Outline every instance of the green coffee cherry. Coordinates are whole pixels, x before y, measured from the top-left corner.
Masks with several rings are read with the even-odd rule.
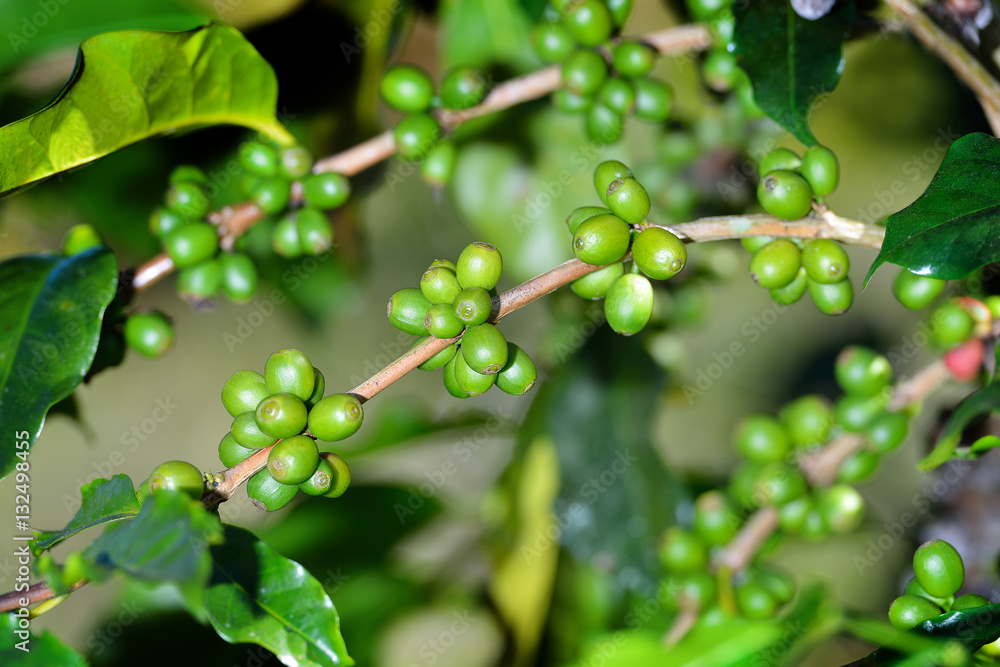
[[[605,214],[591,217],[583,222],[579,227],[573,239],[573,249],[577,258],[586,263],[594,265],[603,265],[610,264],[620,259],[628,250],[630,238],[630,228],[625,221],[614,215]]]
[[[570,56],[576,49],[575,40],[566,27],[560,23],[541,23],[534,28],[531,37],[535,51],[542,61],[548,63],[556,63],[561,62]]]
[[[470,397],[470,394],[462,388],[459,384],[455,374],[458,359],[463,355],[457,353],[443,366],[443,383],[449,394],[456,398],[464,399]]]
[[[553,102],[556,108],[563,113],[574,114],[582,113],[588,110],[593,105],[594,101],[592,96],[573,93],[567,90],[560,88],[554,92],[552,96]]]
[[[256,422],[255,415],[255,411],[247,411],[237,416],[233,421],[231,427],[231,431],[234,438],[237,442],[244,447],[252,449],[261,449],[273,445],[277,440],[277,438],[261,431]]]
[[[452,338],[461,334],[465,326],[458,318],[451,303],[439,303],[431,306],[425,317],[424,324],[428,333],[437,338]]]
[[[748,619],[760,621],[773,618],[777,613],[780,605],[775,596],[766,588],[762,585],[751,581],[738,586],[735,591],[737,604],[742,615]]]
[[[882,412],[885,406],[885,401],[880,397],[872,397],[857,395],[845,395],[838,399],[835,405],[835,421],[842,426],[845,431],[852,432],[861,432]]]
[[[782,462],[768,463],[760,469],[754,485],[754,498],[764,504],[783,505],[804,495],[806,491],[806,482],[802,474],[797,468]]]
[[[417,367],[421,370],[428,371],[443,368],[454,356],[457,352],[458,344],[456,343],[447,347],[443,350],[439,352]],[[417,340],[411,347],[411,349],[424,342],[432,337],[426,337]]]
[[[807,539],[821,539],[827,536],[830,530],[823,515],[817,507],[813,507],[806,516],[800,534]]]
[[[240,145],[238,152],[239,163],[249,172],[259,176],[269,177],[273,176],[278,172],[279,158],[277,151],[269,145],[255,141],[249,141]]]
[[[717,594],[717,586],[716,579],[706,571],[701,571],[680,575],[669,576],[664,582],[667,592],[660,592],[661,599],[675,600],[677,607],[688,609],[704,609],[715,601]],[[671,597],[663,597],[672,593]]]
[[[710,545],[720,545],[728,543],[739,529],[741,522],[738,515],[724,494],[718,491],[709,491],[699,496],[695,503],[694,530],[699,537]]]
[[[461,351],[466,362],[472,370],[485,375],[499,373],[508,361],[508,347],[507,342],[500,331],[493,324],[484,324],[469,326],[462,337]]]
[[[491,298],[487,290],[480,287],[470,287],[461,290],[455,299],[454,306],[456,315],[460,321],[469,326],[485,323],[492,313],[493,306]]]
[[[801,158],[791,150],[784,148],[777,148],[768,153],[762,160],[760,164],[759,171],[760,175],[764,176],[774,171],[780,170],[791,171],[797,171],[801,163]]]
[[[184,182],[188,182],[204,186],[208,184],[208,178],[204,171],[196,166],[192,165],[179,165],[172,170],[168,178],[168,182],[172,184]]]
[[[471,368],[468,363],[465,352],[464,344],[459,347],[459,353],[455,357],[453,370],[454,378],[460,388],[471,396],[481,395],[487,391],[496,383],[496,373],[490,374],[483,374]]]
[[[879,454],[883,454],[893,451],[902,443],[907,434],[909,421],[904,414],[897,412],[883,412],[871,420],[865,428],[865,434],[872,449]]]
[[[803,395],[789,403],[781,410],[780,418],[788,432],[794,445],[800,447],[825,443],[829,438],[834,419],[833,411],[829,402],[820,395]]]
[[[104,240],[94,227],[88,224],[78,224],[70,228],[63,237],[62,244],[63,255],[70,256],[78,254],[87,250],[104,244]]]
[[[953,301],[948,301],[936,308],[932,313],[930,319],[931,324],[930,335],[931,340],[939,349],[949,349],[964,343],[972,337],[975,326],[974,318],[965,308]]]
[[[626,81],[618,77],[607,79],[596,94],[596,99],[605,106],[620,115],[632,114],[635,104],[635,89]]]
[[[268,458],[267,468],[272,477],[277,481],[286,484],[300,484],[306,481],[316,472],[319,461],[319,454],[317,446],[313,439],[303,435],[294,435],[279,442],[272,448]]]
[[[846,278],[840,282],[828,284],[818,283],[810,279],[808,281],[808,291],[815,305],[822,313],[833,316],[845,313],[853,303],[853,288],[849,278]]]
[[[131,314],[125,321],[124,336],[126,343],[133,349],[147,357],[156,358],[163,356],[173,345],[175,336],[169,320],[164,314],[158,311]]]
[[[599,0],[579,0],[572,3],[565,20],[565,25],[578,43],[584,46],[591,47],[597,46],[607,40],[611,35],[613,27],[612,17],[606,6]]]
[[[224,385],[221,396],[224,407],[231,416],[235,417],[245,412],[255,411],[258,404],[271,393],[267,388],[264,376],[259,373],[249,370],[240,370],[233,374]]]
[[[164,240],[164,247],[175,267],[181,269],[198,264],[215,256],[219,247],[219,238],[215,227],[207,223],[198,222],[185,225],[171,232]]]
[[[440,140],[427,152],[421,164],[421,173],[424,180],[430,185],[436,188],[442,188],[450,182],[454,171],[457,153],[454,143],[448,140]]]
[[[573,292],[584,299],[597,300],[605,297],[612,284],[625,273],[623,262],[617,262],[584,276],[572,282],[570,286]]]
[[[637,225],[644,221],[650,210],[650,200],[646,191],[640,183],[633,178],[625,177],[611,182],[608,187],[607,196],[607,203],[613,214],[631,225]]]
[[[763,566],[765,567],[754,567],[748,571],[749,580],[764,587],[781,603],[786,603],[794,597],[796,588],[795,583],[789,574],[779,568]]]
[[[308,431],[320,440],[330,442],[342,440],[354,434],[360,427],[364,417],[362,405],[357,398],[349,394],[333,394],[322,399],[309,411],[308,420]]]
[[[299,228],[297,222],[297,213],[291,212],[282,217],[274,227],[271,234],[271,246],[276,254],[287,259],[291,259],[301,256],[304,252],[303,244],[299,235]]]
[[[612,182],[618,179],[635,177],[632,171],[622,162],[615,160],[609,160],[600,163],[595,170],[593,179],[594,185],[598,195],[603,202],[607,205],[607,197],[608,189]]]
[[[635,92],[635,117],[641,120],[652,123],[663,123],[669,118],[673,104],[674,93],[671,87],[664,82],[649,78],[639,78],[632,81]]]
[[[189,220],[198,220],[204,217],[210,208],[210,203],[201,186],[190,182],[172,183],[167,191],[165,201],[167,208]]]
[[[218,449],[219,458],[223,465],[230,468],[244,460],[257,450],[245,447],[239,444],[233,436],[231,432],[227,432],[219,444]]]
[[[708,88],[718,92],[727,92],[736,87],[744,74],[740,69],[737,62],[736,56],[723,48],[715,48],[708,53],[702,67],[702,76]]]
[[[341,174],[334,172],[324,172],[306,177],[303,181],[303,193],[305,201],[308,205],[319,209],[328,210],[336,208],[344,204],[351,194],[351,188],[349,180]]]
[[[299,484],[299,489],[305,493],[312,496],[322,496],[329,492],[334,482],[334,473],[330,465],[323,457],[318,456],[318,461],[316,470],[307,480]]]
[[[598,103],[592,105],[586,112],[585,126],[588,134],[592,139],[606,143],[614,143],[621,137],[624,127],[624,116],[602,104]]]
[[[440,129],[437,122],[432,116],[424,114],[415,114],[401,118],[394,131],[394,139],[398,154],[405,160],[419,160],[434,146],[440,135]]]
[[[152,235],[158,239],[163,239],[177,229],[187,224],[190,222],[178,214],[166,208],[159,208],[154,210],[149,219],[149,229]]]
[[[788,239],[779,239],[769,243],[755,252],[750,261],[750,267],[751,277],[756,284],[767,289],[773,289],[785,287],[795,280],[801,266],[801,254],[797,246]]]
[[[633,0],[605,0],[604,4],[606,5],[611,15],[614,26],[616,30],[621,28],[625,23],[632,10],[633,4]]]
[[[790,305],[798,301],[806,292],[808,288],[808,277],[805,268],[800,268],[794,279],[788,284],[780,288],[773,288],[769,290],[770,296],[776,303],[784,305]]]
[[[647,227],[636,236],[632,248],[632,256],[635,263],[642,272],[653,279],[664,280],[671,278],[683,269],[687,260],[687,249],[685,245],[678,237],[668,230],[658,227]]]
[[[776,418],[763,414],[754,414],[746,417],[739,423],[734,431],[733,440],[736,451],[747,460],[757,462],[766,463],[783,461],[788,455],[791,450],[791,441],[783,425]]]
[[[313,164],[313,157],[307,149],[301,146],[291,146],[281,150],[279,157],[279,161],[278,168],[282,176],[290,180],[300,179],[308,175]]]
[[[272,393],[286,393],[291,394],[303,401],[311,398],[315,384],[315,374],[313,366],[307,356],[297,349],[286,349],[277,351],[271,354],[265,364],[264,376],[268,390]]]
[[[190,463],[182,461],[168,461],[157,466],[150,475],[148,482],[150,492],[154,494],[159,491],[178,491],[186,494],[194,499],[200,499],[204,491],[204,477],[201,471]]]
[[[496,378],[496,386],[505,393],[513,395],[523,395],[533,387],[537,379],[537,369],[532,359],[523,349],[512,343],[508,342],[507,362],[500,371]]]
[[[503,262],[499,250],[491,244],[478,241],[468,245],[462,252],[456,264],[456,276],[459,284],[462,288],[477,287],[487,290],[493,289],[496,285],[502,272]]]
[[[178,272],[177,287],[178,294],[183,298],[190,301],[197,301],[211,299],[217,294],[222,285],[222,266],[220,261],[213,258],[192,266],[182,269]]]
[[[452,271],[453,273],[457,271],[457,266],[453,261],[445,259],[434,259],[430,264],[427,269],[442,268],[446,268]]]
[[[638,274],[628,273],[618,278],[609,288],[605,299],[604,310],[608,323],[616,333],[627,336],[635,334],[643,329],[651,317],[653,308],[653,291],[652,286],[646,277]]]
[[[237,303],[244,303],[250,300],[256,292],[258,284],[258,275],[256,266],[247,255],[240,253],[223,253],[219,261],[221,272],[222,289],[228,298]]]
[[[479,104],[487,93],[486,82],[481,72],[471,67],[456,67],[448,71],[443,77],[440,88],[440,96],[443,106],[450,109],[465,109]]]
[[[895,599],[890,607],[888,616],[891,624],[899,630],[904,631],[911,629],[930,619],[942,615],[942,610],[927,599],[910,595],[904,595]]]
[[[298,487],[294,485],[283,484],[274,479],[267,469],[258,472],[249,478],[247,482],[247,494],[253,504],[260,509],[268,511],[276,511],[288,505],[297,493]]]
[[[899,302],[906,308],[912,310],[921,310],[930,306],[944,291],[947,285],[946,281],[918,275],[904,268],[897,274],[893,286],[893,293]]]
[[[420,113],[424,111],[430,106],[434,92],[433,84],[428,74],[420,68],[412,65],[402,64],[390,67],[384,74],[380,83],[380,92],[382,97],[389,105],[402,112],[412,114]]]
[[[351,479],[351,472],[345,460],[337,454],[329,452],[323,452],[319,455],[330,467],[333,472],[333,481],[329,490],[323,497],[336,498],[344,494],[349,486]]]
[[[775,237],[771,236],[754,236],[750,237],[744,237],[740,239],[741,246],[751,254],[775,240]]]
[[[326,216],[318,209],[306,206],[295,213],[295,222],[297,229],[299,242],[303,251],[311,255],[319,255],[329,250],[333,245],[334,233]]]
[[[837,484],[819,492],[817,502],[818,508],[833,533],[850,533],[859,527],[864,517],[865,505],[864,499],[853,486],[842,484]]]
[[[811,208],[812,192],[807,182],[796,172],[785,170],[775,170],[763,177],[758,185],[757,192],[758,199],[767,212],[779,218],[790,220],[801,218],[808,214]]]
[[[287,207],[290,200],[290,182],[280,177],[268,177],[262,179],[254,189],[250,196],[251,201],[265,214],[273,215],[281,212]]]
[[[817,145],[809,148],[804,154],[798,171],[808,183],[813,193],[819,197],[823,197],[831,193],[836,189],[839,179],[839,165],[835,154],[828,148]]]
[[[850,264],[848,256],[841,246],[834,241],[827,239],[815,239],[807,242],[802,251],[802,265],[807,271],[809,278],[816,282],[827,284],[839,282],[847,276]]]
[[[312,394],[310,396],[305,402],[306,407],[310,409],[323,398],[325,391],[325,377],[321,371],[318,368],[314,367],[314,386]]]
[[[943,540],[935,539],[925,543],[916,550],[913,559],[914,574],[920,585],[932,596],[943,598],[954,596],[964,582],[965,575],[964,564],[961,557],[955,548]]]
[[[624,41],[615,46],[613,61],[615,69],[624,76],[631,77],[644,77],[650,72],[655,64],[656,51],[646,43],[634,41]]]
[[[988,598],[977,594],[966,594],[957,597],[951,607],[950,611],[962,611],[992,604]]]
[[[563,62],[561,73],[562,87],[573,94],[587,96],[594,95],[608,76],[608,69],[604,58],[594,51],[590,50],[577,50]]]
[[[302,399],[289,393],[275,393],[264,399],[258,406],[255,412],[255,420],[259,429],[265,434],[278,438],[288,438],[302,432],[307,422],[308,411]],[[286,483],[299,483],[290,481]]]
[[[873,396],[883,391],[892,382],[893,376],[892,368],[886,357],[869,348],[858,346],[847,346],[839,354],[835,363],[835,376],[838,383],[845,393],[867,396]]]
[[[597,215],[611,213],[610,209],[596,206],[586,206],[575,209],[567,216],[566,223],[570,233],[575,234],[580,225],[586,220]]]
[[[411,334],[421,336],[426,334],[424,323],[425,318],[432,304],[419,289],[405,288],[394,293],[388,302],[387,313],[390,323],[398,329]]]
[[[837,477],[837,481],[846,484],[855,484],[869,478],[876,470],[878,465],[879,459],[878,455],[868,450],[861,450],[849,458],[843,463],[838,471]]]
[[[659,550],[660,560],[666,570],[673,574],[683,574],[700,571],[706,567],[708,556],[706,546],[696,535],[678,526],[674,526],[667,529]]]
[[[904,595],[912,595],[927,599],[943,609],[947,609],[950,605],[949,602],[950,598],[938,598],[931,595],[924,590],[915,577],[911,577],[905,586],[904,591]]]
[[[782,531],[791,534],[801,534],[805,529],[811,513],[816,514],[817,510],[814,500],[808,496],[802,496],[783,505],[779,508],[779,525]]]

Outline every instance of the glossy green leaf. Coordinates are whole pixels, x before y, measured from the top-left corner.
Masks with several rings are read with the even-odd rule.
[[[127,475],[121,474],[109,479],[98,479],[82,487],[81,492],[82,499],[81,506],[73,518],[63,529],[56,531],[35,531],[35,538],[31,546],[36,556],[75,534],[89,528],[134,517],[139,512],[140,506],[130,479]]]
[[[135,518],[110,525],[101,536],[87,547],[83,554],[85,561],[102,568],[107,576],[120,572],[140,580],[186,582],[204,580],[212,568],[208,548],[222,541],[222,530],[217,516],[207,511],[201,503],[180,492],[159,491],[146,500]]]
[[[185,129],[218,124],[236,124],[252,128],[280,142],[291,143],[292,138],[276,119],[277,82],[272,68],[239,32],[230,27],[214,23],[200,29],[179,33],[134,30],[94,36],[82,43],[75,72],[59,96],[44,109],[28,117],[0,128],[0,154],[17,157],[6,161],[0,169],[0,196],[7,196],[18,189],[86,163],[144,139]]]
[[[882,263],[890,262],[904,267],[918,274],[943,279],[960,279],[980,267],[1000,259],[1000,139],[981,133],[973,133],[959,138],[950,146],[940,167],[925,191],[915,202],[887,218],[885,240],[865,279],[865,285]]]
[[[949,417],[934,448],[918,465],[919,470],[930,470],[939,466],[952,458],[959,443],[964,430],[971,422],[1000,408],[1000,384],[992,383],[976,391],[965,398],[955,409]]]
[[[86,667],[87,662],[81,655],[62,644],[55,636],[48,632],[38,635],[22,628],[19,623],[20,619],[13,613],[0,614],[0,665],[7,667]],[[30,634],[22,636],[17,632],[27,632]]]
[[[841,0],[829,14],[818,20],[807,20],[797,15],[786,0],[761,0],[735,3],[733,10],[736,19],[734,39],[738,61],[751,80],[757,105],[774,120],[804,144],[813,145],[817,143],[809,127],[808,114],[817,96],[831,92],[837,85],[844,65],[843,44],[855,20],[854,0]]]
[[[103,314],[115,295],[117,284],[117,262],[108,247],[102,246],[68,258],[56,255],[35,255],[14,257],[0,263],[0,421],[12,434],[0,443],[0,478],[7,476],[19,461],[18,454],[28,450],[16,448],[19,442],[28,442],[28,449],[37,440],[48,408],[70,394],[86,375],[96,352]]]
[[[227,525],[225,544],[212,548],[213,572],[205,597],[205,604],[211,624],[222,638],[231,643],[245,642],[258,644],[273,652],[284,664],[296,667],[353,665],[340,634],[338,613],[322,585],[299,564],[282,556],[247,531]]]

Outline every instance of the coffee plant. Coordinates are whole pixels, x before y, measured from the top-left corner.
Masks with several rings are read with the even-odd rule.
[[[984,665],[1000,663],[995,425],[1000,243],[1000,91],[993,3],[901,0],[512,0],[162,3],[14,2],[0,19],[10,48],[0,55],[0,197],[5,197],[0,267],[0,458],[7,553],[0,568],[0,665],[202,664],[575,666]],[[94,591],[110,591],[120,602],[110,610]],[[136,401],[159,391],[151,414]]]

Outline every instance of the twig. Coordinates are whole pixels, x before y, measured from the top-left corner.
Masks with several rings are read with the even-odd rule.
[[[32,584],[26,591],[13,591],[6,593],[0,595],[0,612],[10,611],[21,607],[46,601],[57,597],[56,593],[45,581]],[[88,583],[87,579],[82,579],[69,586],[68,592],[72,592],[80,588]],[[21,599],[26,599],[27,605],[21,605]]]
[[[756,511],[744,524],[736,535],[717,556],[715,560],[716,566],[726,566],[733,572],[737,572],[743,569],[750,563],[765,541],[777,530],[779,523],[779,513],[777,508],[773,506],[765,506]]]

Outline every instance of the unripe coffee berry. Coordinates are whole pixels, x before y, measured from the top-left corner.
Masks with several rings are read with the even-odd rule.
[[[763,414],[756,414],[748,416],[739,423],[734,431],[733,441],[736,451],[742,456],[750,461],[766,463],[783,461],[791,450],[791,441],[783,425],[776,418]]]
[[[930,337],[933,343],[940,349],[948,349],[958,346],[971,338],[975,328],[975,320],[967,310],[954,301],[948,301],[937,307],[930,316]]]
[[[523,349],[512,343],[508,342],[507,362],[496,377],[496,385],[502,391],[511,395],[523,395],[533,387],[537,379],[537,369],[532,359]]]
[[[219,238],[215,227],[207,223],[198,222],[185,225],[170,233],[164,240],[164,247],[176,268],[181,269],[198,264],[215,256],[219,247]]]
[[[616,262],[573,281],[570,286],[572,291],[584,299],[596,300],[604,298],[612,284],[625,273],[624,264],[620,262]]]
[[[305,402],[306,407],[310,409],[323,398],[325,391],[325,377],[321,371],[317,368],[313,366],[314,376],[314,386],[312,394],[310,396]]]
[[[168,176],[168,182],[172,184],[186,182],[192,183],[204,186],[208,184],[208,178],[204,171],[197,166],[181,164],[174,168]]]
[[[699,496],[695,503],[694,529],[697,535],[710,545],[720,545],[728,543],[735,535],[739,528],[741,523],[739,516],[725,495],[718,491],[709,491]]]
[[[461,353],[457,352],[443,367],[443,383],[446,389],[451,396],[462,399],[469,398],[470,394],[461,387],[456,377],[455,370],[458,359],[462,357]]]
[[[405,160],[419,160],[434,146],[440,135],[440,128],[437,122],[432,116],[424,114],[414,114],[401,119],[394,130],[394,139],[397,152]]]
[[[324,172],[306,177],[303,181],[303,193],[306,203],[310,206],[325,210],[336,208],[345,203],[350,196],[351,190],[349,179],[341,174],[333,172]]]
[[[461,345],[454,361],[454,378],[461,389],[471,396],[481,395],[490,389],[495,383],[497,375],[481,373],[471,368],[466,360],[465,351],[465,346]]]
[[[615,77],[606,80],[596,94],[596,99],[602,104],[613,111],[621,115],[629,114],[634,110],[635,102],[635,92],[633,87],[625,80]]]
[[[173,345],[175,336],[173,328],[165,315],[158,311],[131,314],[125,321],[124,336],[126,343],[133,349],[147,357],[158,358],[164,355]]]
[[[571,7],[566,16],[565,24],[570,32],[579,44],[589,47],[597,46],[607,40],[611,35],[613,27],[612,18],[606,6],[599,0],[583,0],[572,3]]]
[[[612,18],[613,24],[616,30],[620,29],[624,25],[632,10],[633,6],[633,0],[604,0],[604,3],[608,10]]]
[[[313,160],[312,156],[308,150],[301,146],[291,146],[280,150],[278,169],[283,176],[290,180],[295,179],[299,179],[309,174],[311,168],[313,164]]]
[[[247,411],[237,416],[233,421],[231,427],[231,431],[234,438],[238,443],[244,447],[254,449],[261,449],[272,445],[277,441],[277,437],[268,434],[263,432],[256,423],[255,414],[256,411]]]
[[[940,539],[935,539],[925,543],[916,550],[913,559],[914,574],[920,585],[932,596],[943,598],[954,596],[964,582],[965,575],[964,564],[960,555],[952,545]]]
[[[297,222],[297,214],[293,212],[285,215],[275,224],[271,232],[271,246],[275,253],[284,258],[291,259],[301,256],[304,252],[303,244],[299,235],[299,228]]]
[[[615,46],[613,63],[616,70],[625,77],[644,77],[650,72],[655,64],[656,51],[647,44],[635,41],[624,41]]]
[[[315,381],[314,368],[306,355],[297,349],[285,349],[272,353],[265,364],[264,377],[268,388],[271,393],[289,393],[304,401],[309,399],[313,392]]]
[[[827,284],[819,283],[809,278],[808,283],[808,290],[814,304],[822,313],[833,316],[845,313],[853,303],[853,287],[848,277],[839,282]]]
[[[801,158],[792,151],[785,148],[776,148],[767,154],[760,163],[759,172],[761,176],[765,176],[770,173],[778,170],[797,171],[801,163]]]
[[[951,607],[950,611],[960,611],[977,608],[991,604],[991,601],[986,597],[976,594],[966,594],[957,597]]]
[[[440,88],[440,96],[443,106],[450,109],[465,109],[477,105],[486,94],[486,80],[481,72],[471,67],[457,67],[448,71],[443,77]]]
[[[224,253],[220,258],[219,263],[221,274],[222,289],[229,299],[237,303],[244,303],[250,300],[256,292],[258,284],[258,275],[256,266],[247,255],[240,253]]]
[[[491,244],[478,241],[468,245],[462,252],[456,264],[456,276],[459,284],[462,288],[479,287],[485,290],[492,290],[496,285],[503,270],[503,262],[499,250]]]
[[[253,174],[266,177],[273,176],[278,172],[279,158],[277,151],[271,146],[257,141],[244,142],[239,148],[238,155],[240,164],[247,171]]]
[[[574,236],[573,243],[573,249],[577,258],[586,263],[594,265],[605,265],[619,260],[628,250],[630,239],[630,229],[627,223],[617,216],[606,214],[592,217],[582,223]]]
[[[929,307],[944,291],[947,285],[947,281],[918,275],[904,268],[899,273],[896,277],[893,284],[893,293],[899,302],[906,308],[912,310],[919,310]]]
[[[760,182],[757,189],[757,196],[761,204],[768,212],[776,217],[788,220],[798,219],[805,216],[811,210],[812,192],[808,184],[801,176],[794,172],[786,170],[776,170],[766,175]]]
[[[257,450],[245,447],[236,441],[231,432],[227,433],[220,442],[218,449],[219,458],[223,465],[229,468],[234,466],[248,457]]]
[[[268,470],[262,470],[251,476],[247,483],[247,494],[253,504],[260,509],[268,511],[276,511],[289,504],[298,491],[298,486],[281,483],[274,479]]]
[[[802,396],[789,403],[781,410],[780,417],[791,438],[793,444],[798,447],[805,447],[811,445],[824,443],[829,439],[834,420],[833,410],[829,402],[821,396],[811,394]]]
[[[576,49],[575,40],[566,27],[560,23],[541,23],[534,28],[531,37],[535,51],[543,62],[550,63],[556,63],[561,62],[570,56]]]
[[[942,610],[933,603],[926,599],[910,595],[904,595],[895,599],[890,607],[888,615],[890,623],[899,630],[904,631],[909,630],[926,621],[942,614]]]
[[[271,393],[267,388],[264,376],[254,371],[248,370],[240,370],[233,374],[227,381],[222,390],[222,403],[231,416],[235,417],[245,412],[254,411],[259,403]]]
[[[735,591],[737,605],[742,615],[750,620],[761,621],[773,618],[778,612],[779,604],[774,595],[765,587],[755,582],[750,581],[738,586]]]
[[[585,206],[574,209],[566,218],[566,223],[570,233],[575,234],[580,225],[586,220],[594,216],[602,214],[610,214],[611,210],[607,208],[592,206]]]
[[[334,474],[332,469],[325,459],[319,456],[316,469],[309,479],[299,484],[299,489],[305,493],[312,496],[322,496],[329,492],[334,480]]]
[[[337,454],[329,452],[322,452],[320,455],[321,459],[327,463],[333,472],[333,482],[324,497],[333,498],[340,497],[349,487],[351,480],[351,472],[345,460]]]
[[[676,525],[667,529],[659,550],[659,556],[662,564],[671,574],[684,574],[701,570],[707,565],[707,552],[706,545],[694,534]]]
[[[149,219],[149,229],[152,235],[161,240],[177,229],[189,223],[184,217],[166,208],[159,208],[154,210]]]
[[[363,410],[360,401],[355,397],[349,394],[333,394],[322,399],[309,411],[308,420],[308,431],[318,439],[330,442],[344,439],[355,433],[361,426],[363,419]]]
[[[392,294],[387,307],[387,314],[391,324],[402,331],[415,335],[421,336],[426,334],[424,323],[425,318],[432,304],[419,289],[411,288],[404,288]]]
[[[605,300],[604,309],[608,323],[616,333],[627,336],[635,334],[642,330],[651,318],[653,307],[653,289],[648,279],[643,275],[628,273],[617,279],[608,290]]]
[[[844,484],[837,484],[819,492],[817,500],[817,505],[827,524],[832,532],[841,534],[851,532],[859,527],[864,517],[865,507],[864,497],[852,486]]]
[[[573,94],[587,96],[594,94],[609,75],[607,65],[602,56],[591,50],[578,50],[568,57],[563,63],[561,70],[561,79],[563,88]]]
[[[624,116],[601,103],[595,103],[586,111],[585,125],[587,132],[592,140],[607,143],[614,143],[621,137],[624,127]]]
[[[334,234],[327,217],[318,209],[311,207],[305,207],[298,210],[295,214],[295,222],[298,234],[299,242],[304,252],[311,255],[319,255],[329,250],[333,246]]]
[[[839,353],[835,363],[835,376],[838,383],[845,393],[867,396],[873,396],[879,393],[892,382],[893,374],[892,368],[886,357],[869,348],[860,346],[847,346]]]
[[[434,93],[432,81],[426,72],[420,68],[409,64],[401,64],[390,67],[384,74],[380,83],[380,92],[384,100],[391,106],[400,111],[411,114],[423,112],[430,106]]]
[[[201,498],[204,490],[204,476],[200,470],[190,463],[182,461],[168,461],[157,466],[150,475],[148,482],[150,492],[155,493],[159,491],[178,491],[186,494],[195,500]]]
[[[754,485],[754,499],[760,504],[772,504],[780,506],[804,495],[806,491],[806,482],[802,474],[797,468],[782,462],[774,462],[763,466],[759,472]]]
[[[839,469],[837,475],[837,481],[846,484],[856,484],[869,478],[876,471],[879,461],[879,456],[873,452],[865,449],[858,452],[846,460]]]
[[[632,251],[633,260],[640,270],[652,279],[665,280],[671,278],[682,270],[686,263],[688,254],[686,246],[678,237],[668,230],[658,227],[647,227],[638,234],[633,242]]]
[[[431,306],[426,315],[424,323],[428,333],[437,338],[452,338],[459,335],[465,327],[464,323],[460,321],[455,313],[453,305],[449,303],[440,303]]]
[[[286,484],[300,484],[306,481],[316,472],[319,461],[319,454],[317,446],[313,439],[302,435],[295,435],[278,442],[271,450],[268,457],[267,469],[276,481]]]
[[[635,92],[635,105],[634,116],[639,119],[651,123],[663,123],[669,118],[673,104],[674,94],[672,88],[664,82],[650,78],[639,78],[632,81]]]
[[[254,204],[263,212],[270,215],[278,214],[286,208],[290,200],[290,183],[282,177],[268,177],[262,179],[255,187],[250,197]]]
[[[457,157],[457,151],[453,142],[448,140],[440,140],[426,154],[421,164],[421,174],[425,182],[436,188],[442,188],[451,181]]]
[[[777,239],[756,251],[751,258],[749,266],[752,280],[760,286],[769,289],[785,287],[795,279],[801,266],[801,254],[797,246],[788,239]]]
[[[460,291],[454,302],[455,313],[459,320],[468,326],[481,324],[487,321],[492,313],[493,305],[488,291],[480,287],[469,287]]]
[[[865,434],[872,449],[879,454],[884,454],[892,451],[900,445],[906,437],[908,429],[908,419],[904,414],[897,412],[883,412],[870,421],[865,428]]]
[[[167,208],[177,213],[188,220],[199,220],[209,211],[210,203],[201,186],[190,182],[173,183],[167,191],[165,201]]]
[[[88,249],[102,245],[104,242],[101,236],[94,227],[88,224],[78,224],[70,228],[65,234],[62,241],[62,252],[67,256],[71,256],[83,252]]]
[[[828,195],[836,189],[839,179],[839,165],[835,154],[828,148],[819,145],[808,148],[804,154],[798,171],[808,183],[813,193],[820,197]]]
[[[449,362],[450,362],[457,352],[458,344],[456,343],[445,348],[418,366],[418,369],[426,371],[435,370],[442,368]],[[434,337],[426,337],[416,340],[410,349],[417,347],[420,344],[432,339]]]
[[[302,399],[290,393],[275,393],[264,399],[258,406],[255,412],[255,420],[261,431],[276,438],[288,438],[302,432],[307,422],[308,411]],[[290,481],[286,483],[299,483]]]
[[[613,214],[620,218],[630,225],[636,225],[644,221],[650,210],[650,200],[648,194],[641,184],[633,178],[625,177],[611,182],[608,187],[607,196],[607,203]]]
[[[848,256],[841,246],[834,241],[827,239],[815,239],[807,242],[802,251],[802,265],[806,270],[810,279],[820,283],[835,283],[841,281],[847,276],[850,265]]]
[[[805,268],[800,268],[792,282],[780,288],[773,288],[768,291],[772,300],[781,305],[790,305],[798,301],[806,292],[808,288],[808,275]]]
[[[466,362],[471,369],[481,374],[488,375],[498,373],[506,364],[508,357],[508,348],[507,341],[499,330],[494,325],[485,323],[468,327],[462,337],[461,346],[461,351]]]
[[[633,173],[624,163],[616,160],[609,160],[600,163],[595,169],[593,180],[596,192],[602,201],[607,205],[607,195],[608,189],[612,182],[618,179],[635,177]]]

